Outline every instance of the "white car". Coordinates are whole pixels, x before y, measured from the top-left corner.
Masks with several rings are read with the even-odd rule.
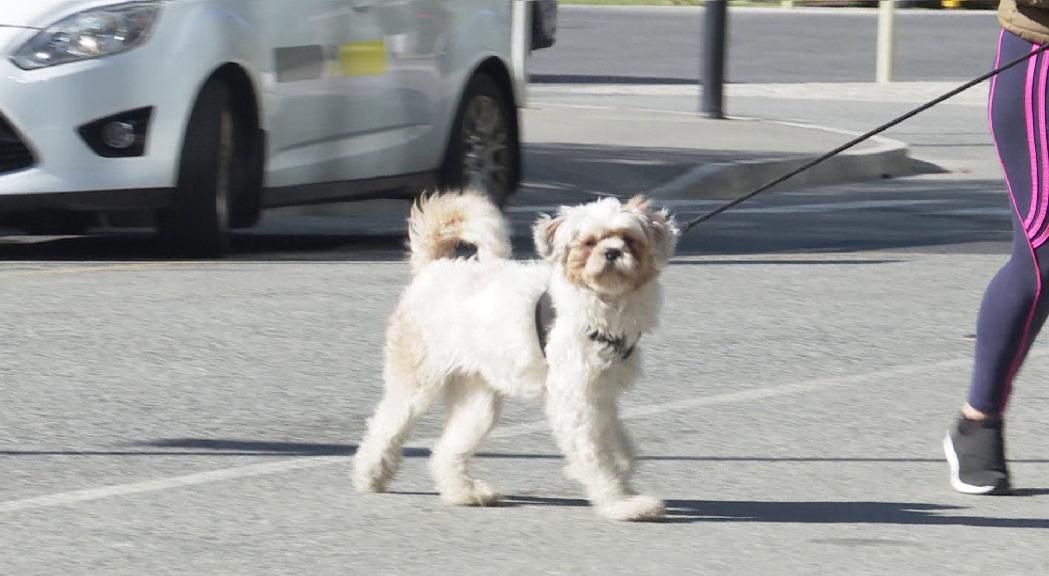
[[[475,184],[502,202],[521,180],[517,101],[511,68],[511,1],[498,0],[145,0],[116,3],[111,0],[0,0],[0,212],[106,213],[151,210],[166,246],[195,255],[219,255],[227,249],[230,228],[254,225],[262,208],[384,196],[406,196],[428,187]]]

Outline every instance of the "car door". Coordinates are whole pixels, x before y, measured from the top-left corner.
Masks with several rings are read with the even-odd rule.
[[[279,187],[358,180],[409,173],[421,169],[406,152],[409,143],[425,135],[431,114],[428,96],[415,76],[420,62],[417,58],[415,1],[407,0],[270,0],[269,24],[274,43],[274,102],[269,147],[268,186]]]
[[[450,20],[449,0],[353,0],[360,4],[369,4],[383,39],[387,58],[386,74],[381,80],[385,97],[370,108],[382,125],[383,134],[377,155],[368,160],[386,174],[407,174],[435,169],[443,153],[443,142],[436,142],[434,129],[444,113],[445,101],[450,96],[437,62]]]

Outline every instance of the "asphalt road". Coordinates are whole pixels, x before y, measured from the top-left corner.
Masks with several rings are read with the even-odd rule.
[[[381,333],[408,274],[397,229],[404,208],[394,203],[362,208],[359,218],[280,217],[236,238],[237,254],[225,262],[183,262],[160,260],[150,236],[138,232],[62,239],[0,238],[0,526],[0,575],[284,574],[469,575],[602,574],[922,574],[1045,574],[1049,566],[1049,448],[1045,441],[1049,348],[1038,343],[1019,381],[1009,417],[1009,448],[1018,496],[987,500],[950,492],[940,448],[943,431],[962,400],[969,372],[975,314],[985,284],[1001,263],[1008,238],[1008,209],[978,106],[967,102],[942,108],[895,134],[917,144],[918,157],[951,165],[951,173],[770,194],[688,235],[667,274],[664,326],[643,343],[645,378],[624,398],[625,414],[642,456],[637,485],[669,502],[669,519],[656,524],[613,524],[592,515],[568,480],[537,405],[512,400],[475,464],[476,473],[508,494],[506,507],[455,510],[437,502],[424,462],[441,421],[437,410],[418,426],[391,494],[362,497],[350,490],[348,474],[354,450],[379,392]],[[853,128],[908,107],[909,101],[873,103],[840,98],[827,88],[818,99],[747,96],[731,101],[738,112]],[[593,94],[558,85],[536,94],[537,102],[682,109],[695,100],[656,85],[647,93]],[[547,202],[535,187],[512,209],[519,255],[528,258],[527,224]],[[670,207],[684,218],[710,207],[709,201],[679,201]]]
[[[703,8],[604,8],[564,6],[560,13],[558,44],[548,50],[536,52],[531,70],[534,81],[584,83],[695,83],[700,76],[700,56],[703,45]],[[869,9],[805,10],[734,8],[729,8],[727,82],[741,83],[831,81],[872,81],[875,75],[877,12]],[[946,12],[923,10],[898,10],[896,19],[897,37],[897,79],[930,81],[972,78],[989,69],[994,61],[993,47],[999,30],[993,11]]]
[[[567,479],[538,405],[513,400],[475,463],[476,472],[508,494],[506,507],[456,510],[438,504],[424,462],[441,422],[436,410],[418,427],[392,494],[363,497],[351,492],[347,474],[367,416],[378,398],[382,325],[408,275],[397,235],[368,232],[357,225],[290,218],[238,237],[239,253],[230,262],[157,261],[149,236],[130,234],[0,246],[0,386],[0,574],[87,574],[602,574],[984,574],[991,564],[1010,574],[1043,574],[1048,567],[1049,454],[1044,441],[1048,349],[1039,344],[1018,385],[1010,415],[1009,448],[1019,496],[978,500],[950,492],[938,443],[965,390],[976,310],[983,286],[1001,263],[1009,218],[991,182],[945,175],[781,193],[757,201],[689,235],[667,273],[664,327],[644,342],[645,377],[623,400],[629,425],[642,454],[638,486],[669,501],[669,520],[649,525],[617,525],[593,516]],[[522,258],[533,207],[519,206],[513,212]],[[684,202],[672,206],[685,217],[710,203]]]

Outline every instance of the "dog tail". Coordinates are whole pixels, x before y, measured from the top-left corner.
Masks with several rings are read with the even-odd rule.
[[[424,194],[412,205],[408,229],[411,268],[415,274],[427,264],[436,260],[455,257],[458,248],[473,248],[479,261],[488,261],[509,258],[511,251],[511,244],[508,225],[499,208],[485,195],[479,192],[467,190],[460,193]]]

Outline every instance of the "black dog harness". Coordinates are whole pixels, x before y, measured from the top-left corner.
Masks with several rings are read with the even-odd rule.
[[[556,315],[549,292],[545,291],[536,302],[535,313],[535,326],[541,351],[546,356],[545,348],[548,340],[549,332],[553,325]],[[622,360],[627,360],[633,353],[641,336],[628,346],[626,335],[615,336],[592,328],[587,335],[591,340],[609,348]]]

